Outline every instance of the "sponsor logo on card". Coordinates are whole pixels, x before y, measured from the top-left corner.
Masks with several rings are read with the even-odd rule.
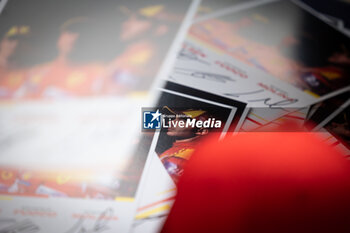
[[[221,120],[218,120],[214,118],[206,116],[206,112],[201,110],[191,110],[185,111],[174,113],[176,112],[166,113],[167,114],[161,113],[158,108],[156,111],[143,111],[143,129],[160,129],[161,127],[166,128],[200,128],[217,129],[221,128],[222,124]],[[168,110],[172,111],[170,108],[166,107]]]
[[[162,115],[159,111],[159,109],[156,110],[158,111],[144,111],[143,114],[143,128],[146,129],[160,129],[161,127],[161,115]]]

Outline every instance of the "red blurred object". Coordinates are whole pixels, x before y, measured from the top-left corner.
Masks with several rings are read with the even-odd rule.
[[[167,233],[206,232],[261,233],[350,233],[350,162],[343,157],[339,152],[322,143],[313,133],[297,132],[259,132],[257,133],[241,133],[235,137],[227,138],[220,142],[213,140],[201,145],[195,152],[187,164],[183,177],[179,180],[177,198],[162,231]]]

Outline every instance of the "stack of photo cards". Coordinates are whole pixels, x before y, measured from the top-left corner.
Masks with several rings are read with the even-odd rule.
[[[218,1],[218,4],[203,0],[186,39],[178,53],[177,60],[170,75],[163,78],[172,85],[187,86],[192,93],[202,92],[206,94],[200,98],[210,100],[209,93],[221,98],[225,98],[246,104],[238,126],[235,130],[243,132],[260,131],[278,131],[288,124],[294,125],[293,131],[315,131],[328,143],[333,145],[343,151],[345,156],[349,156],[349,116],[348,112],[350,83],[350,40],[344,33],[339,20],[320,14],[299,1]],[[149,194],[142,199],[133,231],[138,233],[147,228],[150,232],[158,232],[175,198],[177,177],[181,174],[182,159],[188,156],[191,146],[185,144],[181,147],[176,140],[169,139],[172,132],[168,129],[161,129],[150,150],[157,167],[164,167],[170,177],[164,178],[164,182],[176,181],[172,184],[163,188],[149,181],[147,189]],[[180,99],[173,102],[175,107],[168,106],[166,112],[183,113],[187,107],[181,97],[174,97],[183,91],[170,91],[163,87],[163,94],[154,102],[168,104],[164,99]],[[148,178],[153,180],[158,175],[154,174]],[[191,110],[195,110],[195,105],[191,105]],[[184,97],[190,97],[185,93]]]
[[[50,232],[54,233],[73,232],[130,232],[150,162],[148,158],[136,157],[132,153],[139,138],[139,110],[147,104],[153,87],[170,69],[199,5],[199,1],[182,0],[178,1],[160,0],[127,1],[101,0],[54,1],[28,0],[1,0],[0,31],[0,203],[0,232]]]

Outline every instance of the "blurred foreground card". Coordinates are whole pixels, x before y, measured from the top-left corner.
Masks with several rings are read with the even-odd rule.
[[[139,158],[129,153],[138,142],[139,114],[141,108],[149,98],[149,91],[160,73],[164,72],[174,58],[171,51],[177,50],[199,2],[187,0],[173,1],[166,0],[124,1],[105,0],[99,1],[86,0],[66,1],[10,0],[1,13],[0,18],[0,188],[1,197],[0,231],[17,232],[21,229],[25,232],[127,232],[134,217],[143,172],[147,166],[147,158]]]

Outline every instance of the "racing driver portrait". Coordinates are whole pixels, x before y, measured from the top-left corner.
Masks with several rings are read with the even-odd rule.
[[[156,149],[156,152],[165,168],[175,183],[177,183],[183,172],[184,166],[194,151],[195,146],[210,132],[208,128],[192,126],[188,127],[180,127],[179,122],[183,122],[184,125],[188,118],[191,120],[204,121],[209,119],[209,115],[207,111],[199,109],[188,109],[180,111],[175,111],[165,105],[162,110],[162,115],[173,115],[172,123],[161,133]]]

